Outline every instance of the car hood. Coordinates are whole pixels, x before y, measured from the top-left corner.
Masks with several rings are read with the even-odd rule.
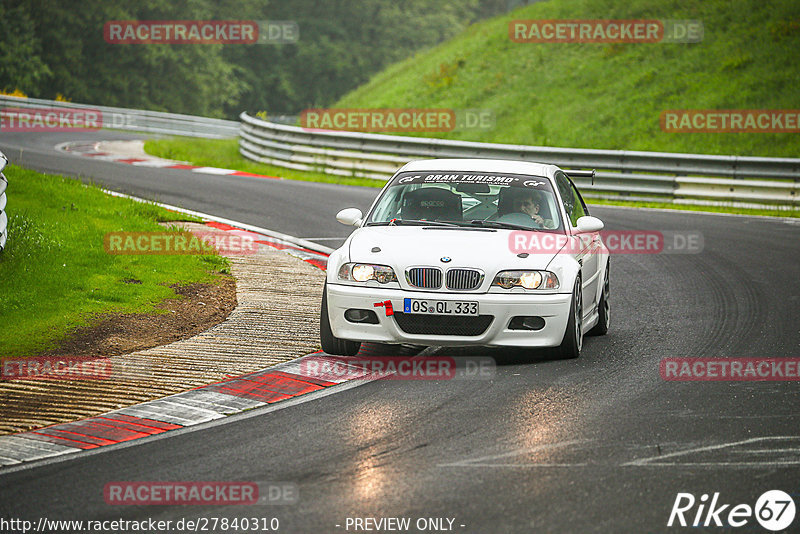
[[[350,261],[389,265],[402,270],[410,266],[473,267],[480,268],[489,274],[493,271],[508,269],[545,269],[556,254],[549,251],[531,254],[521,259],[512,249],[510,241],[513,231],[501,229],[482,229],[447,227],[399,226],[373,226],[358,229],[352,235],[349,242]],[[443,262],[441,258],[450,258],[450,262]]]

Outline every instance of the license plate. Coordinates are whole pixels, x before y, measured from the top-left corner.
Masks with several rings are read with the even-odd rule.
[[[452,315],[475,316],[479,315],[479,307],[477,302],[453,301],[429,300],[404,298],[404,313],[419,314],[444,315]]]

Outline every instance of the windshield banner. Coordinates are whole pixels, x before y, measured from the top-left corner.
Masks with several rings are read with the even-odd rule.
[[[500,174],[462,173],[411,173],[402,173],[394,178],[392,185],[423,184],[440,183],[500,185],[550,191],[552,190],[548,179],[541,177],[522,175]]]

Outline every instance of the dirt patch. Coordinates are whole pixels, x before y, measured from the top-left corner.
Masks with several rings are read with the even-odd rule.
[[[219,284],[195,283],[181,286],[177,284],[170,286],[177,296],[163,301],[155,307],[167,313],[116,314],[110,313],[98,315],[99,322],[89,327],[75,329],[59,347],[37,354],[41,356],[87,356],[108,357],[146,349],[189,338],[224,321],[237,304],[235,279],[230,276],[219,276]],[[141,283],[137,280],[127,280],[126,283]]]

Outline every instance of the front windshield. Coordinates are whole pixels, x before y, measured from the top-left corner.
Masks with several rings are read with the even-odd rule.
[[[444,223],[462,226],[482,226],[500,228],[564,232],[556,198],[549,180],[543,177],[511,174],[485,174],[473,172],[440,172],[406,172],[395,176],[368,216],[366,225],[393,224],[409,224],[420,221]]]

